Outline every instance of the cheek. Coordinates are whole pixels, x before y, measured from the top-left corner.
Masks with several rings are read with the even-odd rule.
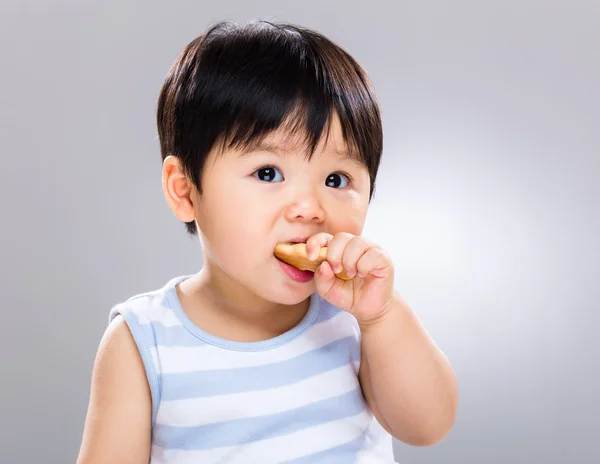
[[[363,230],[364,224],[364,219],[346,217],[348,218],[343,219],[336,223],[335,227],[336,231],[334,232],[346,232],[350,233],[354,235],[361,235]]]
[[[261,248],[256,245],[263,242],[269,236],[270,226],[267,203],[253,194],[252,189],[244,189],[239,186],[231,186],[231,188],[212,189],[210,195],[206,195],[199,206],[197,215],[199,225],[205,238],[205,245],[210,248],[207,252],[212,253],[215,260],[223,261],[233,261],[243,266],[246,261],[251,262],[253,257]]]
[[[341,208],[339,203],[333,206],[336,207],[329,209],[334,213],[329,215],[329,223],[334,235],[339,232],[347,232],[356,235],[360,235],[363,230],[368,208],[368,198],[366,199],[357,195],[356,197],[346,203]]]

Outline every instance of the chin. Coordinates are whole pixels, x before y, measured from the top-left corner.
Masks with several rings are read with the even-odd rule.
[[[228,274],[232,280],[236,281],[256,296],[266,301],[277,304],[293,306],[305,301],[310,295],[316,291],[316,287],[313,279],[306,282],[296,282],[289,278],[281,269],[278,261],[274,257],[267,267],[257,266],[249,266],[243,270],[239,268],[233,268]]]
[[[279,304],[292,306],[300,303],[308,298],[316,289],[313,281],[302,284],[290,285],[286,285],[280,282],[263,289],[261,296],[266,300]]]
[[[288,305],[290,306],[298,304],[306,300],[313,292],[314,291],[306,291],[308,292],[304,292],[300,297],[298,293],[297,295],[292,295],[288,293],[284,295],[283,296],[279,302],[281,304]]]

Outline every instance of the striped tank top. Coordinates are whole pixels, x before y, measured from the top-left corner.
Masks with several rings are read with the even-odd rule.
[[[151,463],[186,464],[239,463],[350,464],[385,464],[394,463],[391,437],[374,418],[363,397],[358,378],[360,359],[360,332],[356,320],[352,315],[329,304],[316,293],[311,296],[308,312],[297,326],[280,336],[262,342],[233,342],[211,335],[195,325],[183,310],[175,286],[188,276],[173,278],[160,289],[134,296],[111,308],[109,320],[120,314],[127,323],[139,350],[150,388],[152,404],[152,434]]]

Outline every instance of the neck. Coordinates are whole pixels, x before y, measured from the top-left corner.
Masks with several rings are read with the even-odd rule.
[[[198,305],[198,307],[213,307],[214,316],[230,324],[235,332],[246,331],[257,335],[250,335],[250,339],[263,339],[281,334],[289,330],[298,324],[306,314],[309,304],[309,298],[295,305],[286,305],[267,300],[227,274],[219,266],[205,258],[205,263],[200,272],[180,285],[180,290],[192,301],[206,301],[210,305]]]

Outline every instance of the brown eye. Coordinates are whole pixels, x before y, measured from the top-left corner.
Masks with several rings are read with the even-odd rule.
[[[349,179],[346,175],[339,173],[333,173],[328,176],[326,180],[326,186],[333,188],[346,188],[349,184]]]
[[[281,173],[278,169],[271,166],[267,166],[259,169],[255,171],[254,176],[260,180],[266,182],[279,182],[283,180],[283,177]]]

